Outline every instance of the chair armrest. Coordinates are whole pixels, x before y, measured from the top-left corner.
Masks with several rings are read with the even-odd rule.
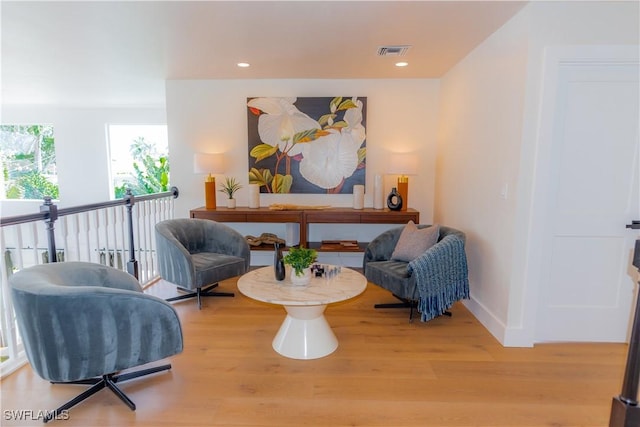
[[[419,310],[422,314],[422,320],[425,321],[443,313],[457,300],[469,297],[468,266],[464,246],[464,238],[454,233],[446,236],[436,244],[408,264],[408,271],[416,276],[417,287],[420,297]]]
[[[89,287],[111,288],[138,292],[142,292],[142,288],[138,280],[133,276],[125,272],[109,266],[94,263],[79,261],[71,261],[38,265],[21,270],[19,274],[12,276],[12,284],[20,286],[26,285],[44,287],[54,284],[61,286],[73,288],[82,286]]]
[[[156,243],[157,259],[161,277],[165,280],[182,287],[191,288],[195,282],[195,266],[193,263],[192,256],[179,240],[173,236],[156,230]]]
[[[91,286],[124,290],[142,292],[142,288],[139,282],[135,277],[128,273],[115,268],[98,264],[81,262],[64,262],[55,265],[56,273],[60,278],[60,284],[72,286]]]

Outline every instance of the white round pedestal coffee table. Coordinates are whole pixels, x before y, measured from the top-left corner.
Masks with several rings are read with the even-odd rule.
[[[287,313],[286,317],[274,339],[272,345],[275,351],[284,356],[296,359],[315,359],[329,355],[337,349],[339,343],[324,316],[325,309],[328,304],[346,300],[361,294],[366,289],[367,281],[362,274],[347,268],[341,268],[341,273],[330,279],[322,277],[313,277],[308,285],[302,286],[292,285],[289,276],[290,271],[287,269],[287,278],[280,282],[275,280],[273,267],[269,266],[250,271],[238,279],[237,285],[240,292],[249,298],[268,303],[283,305]]]

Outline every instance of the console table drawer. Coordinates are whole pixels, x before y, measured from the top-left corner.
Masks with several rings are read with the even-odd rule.
[[[246,213],[246,222],[282,223],[301,223],[303,219],[303,215],[302,211],[285,211],[261,210],[262,208],[259,209],[253,209]]]
[[[351,209],[347,210],[337,209],[330,209],[332,210],[311,211],[305,212],[305,217],[306,223],[360,223],[360,212]]]
[[[192,210],[190,214],[191,218],[206,219],[218,222],[247,222],[247,218],[246,214],[238,212],[236,213],[232,213],[216,210],[209,210],[203,209],[196,212]]]

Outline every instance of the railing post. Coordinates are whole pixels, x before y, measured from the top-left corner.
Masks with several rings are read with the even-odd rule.
[[[629,345],[626,367],[622,390],[621,394],[613,398],[609,427],[635,427],[640,426],[640,409],[638,398],[640,375],[640,289],[637,293],[637,299],[633,324]],[[640,239],[635,241],[635,248],[633,260],[633,265],[640,271]]]
[[[138,269],[138,263],[135,257],[135,251],[134,236],[133,223],[132,210],[135,203],[135,198],[132,193],[131,189],[127,189],[125,197],[124,196],[127,212],[128,231],[129,243],[129,249],[130,257],[127,263],[127,272],[132,275],[137,279],[139,278]]]
[[[45,220],[48,244],[48,256],[49,262],[57,262],[54,226],[58,216],[58,210],[56,205],[52,203],[52,198],[48,196],[44,196],[44,203],[40,207],[40,213],[45,213]]]

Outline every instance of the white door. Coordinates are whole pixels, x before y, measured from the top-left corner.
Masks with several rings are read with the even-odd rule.
[[[553,341],[598,341],[623,342],[627,339],[635,297],[637,270],[631,266],[632,249],[639,232],[624,227],[633,220],[640,220],[639,191],[639,70],[637,60],[612,59],[601,47],[598,54],[588,60],[558,60],[552,67],[556,72],[544,78],[553,80],[553,91],[546,93],[542,105],[553,108],[553,117],[540,125],[547,127],[549,154],[545,224],[542,238],[543,248],[536,328],[536,342]]]

